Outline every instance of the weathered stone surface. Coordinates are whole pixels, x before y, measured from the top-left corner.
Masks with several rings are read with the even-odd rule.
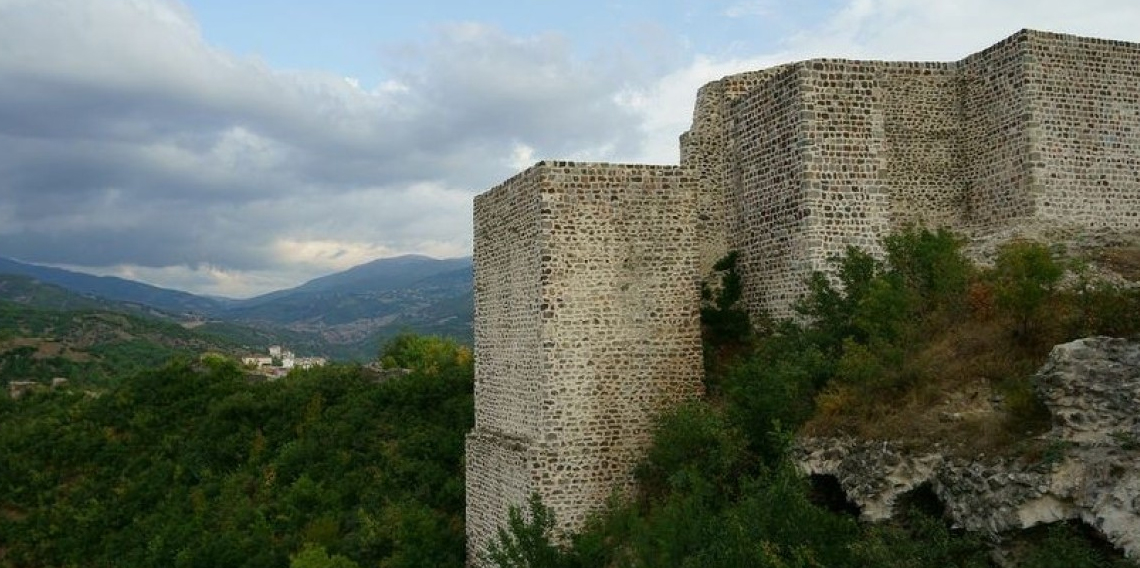
[[[475,205],[475,350],[475,426],[467,445],[467,524],[469,557],[482,550],[504,520],[511,505],[521,505],[535,492],[554,510],[561,529],[577,528],[615,492],[632,488],[632,469],[648,445],[654,417],[668,406],[702,393],[695,197],[689,177],[678,166],[630,166],[545,161],[478,198]]]
[[[1038,373],[1036,386],[1039,395],[1051,410],[1056,438],[1083,444],[1111,444],[1124,440],[1132,440],[1134,444],[1140,445],[1140,344],[1122,339],[1098,337],[1075,341],[1056,346],[1044,368]]]
[[[864,519],[872,521],[890,518],[897,497],[924,483],[929,483],[955,524],[968,530],[997,535],[1005,531],[1076,518],[1092,526],[1131,557],[1140,557],[1140,382],[1140,342],[1100,337],[1080,340],[1054,347],[1048,361],[1035,376],[1035,385],[1053,415],[1054,427],[1044,439],[1049,448],[1044,459],[1033,463],[1013,458],[996,459],[952,457],[939,452],[908,452],[892,442],[845,439],[806,439],[799,442],[796,460],[803,471],[814,475],[834,475],[850,500],[862,508]]]
[[[881,256],[880,240],[891,230],[913,223],[991,235],[1023,225],[1071,227],[1077,229],[1140,232],[1140,44],[1026,30],[956,62],[930,63],[816,59],[727,77],[704,86],[697,95],[691,129],[681,137],[681,166],[655,166],[542,162],[475,199],[476,427],[468,442],[468,550],[479,549],[505,519],[508,505],[522,505],[529,491],[541,493],[566,528],[574,528],[614,490],[630,487],[630,470],[645,446],[652,413],[701,389],[698,280],[728,250],[738,250],[744,302],[752,315],[789,316],[812,270],[829,271],[832,258],[854,245]],[[1025,519],[1068,513],[1063,501],[1036,500],[1021,486],[1037,479],[1002,480],[984,471],[959,471],[961,479],[1008,487],[1020,505],[988,515],[980,526],[999,528]],[[938,459],[907,459],[891,466],[897,477],[865,490],[883,499],[868,515],[878,515],[898,491],[937,468]],[[885,449],[871,464],[894,455]]]

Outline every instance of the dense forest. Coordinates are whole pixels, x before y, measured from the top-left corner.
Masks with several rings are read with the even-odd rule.
[[[390,343],[384,355],[392,365],[415,371],[379,382],[358,366],[334,366],[294,373],[277,382],[250,382],[236,363],[219,356],[179,361],[125,378],[112,388],[98,393],[76,389],[42,392],[0,405],[0,566],[187,566],[267,566],[309,565],[318,560],[353,562],[361,566],[460,566],[464,558],[462,440],[472,421],[470,350],[446,340],[404,337]]]
[[[671,566],[852,567],[997,566],[992,541],[947,527],[933,493],[917,491],[904,500],[894,521],[872,525],[858,523],[841,495],[796,473],[788,453],[796,433],[879,435],[904,423],[910,445],[952,440],[963,453],[984,450],[1036,461],[1042,454],[1024,435],[1049,427],[1028,379],[1054,343],[1089,334],[1135,335],[1140,329],[1140,293],[1083,279],[1082,265],[1038,244],[1018,243],[1004,247],[991,268],[977,269],[962,256],[960,240],[947,232],[910,231],[888,238],[884,261],[852,248],[838,263],[836,281],[817,274],[799,308],[806,323],[750,321],[739,306],[740,284],[731,255],[718,265],[722,281],[705,292],[707,396],[661,416],[652,448],[638,469],[639,493],[616,501],[579,534],[556,540],[550,513],[537,498],[517,512],[484,559],[501,567]],[[360,366],[333,366],[294,373],[276,382],[252,382],[235,363],[221,356],[174,360],[157,368],[128,374],[104,388],[44,390],[14,401],[0,397],[0,566],[245,566],[336,567],[463,566],[463,440],[473,421],[471,351],[449,340],[406,335],[389,342],[379,353],[384,366],[412,370],[382,378]],[[1134,567],[1080,524],[1059,524],[1004,537],[1003,565],[1047,568]],[[984,437],[922,421],[939,393],[949,392],[980,375],[990,377],[1007,401],[1006,411]]]

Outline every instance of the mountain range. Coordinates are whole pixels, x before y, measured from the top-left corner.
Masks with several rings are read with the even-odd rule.
[[[202,327],[217,332],[219,328],[227,328],[226,334],[244,335],[254,342],[270,339],[275,331],[326,355],[344,359],[367,359],[374,356],[379,343],[403,331],[447,336],[469,343],[472,337],[473,305],[472,258],[440,259],[410,255],[381,259],[308,281],[296,287],[242,300],[201,296],[181,291],[162,288],[118,277],[99,276],[0,258],[0,275],[19,275],[27,279],[0,279],[0,299],[63,309],[87,308],[123,311],[182,322],[188,327]],[[29,287],[28,282],[39,282],[53,286]],[[270,334],[238,331],[242,327]]]

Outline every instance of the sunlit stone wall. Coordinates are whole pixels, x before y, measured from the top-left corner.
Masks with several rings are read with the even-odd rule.
[[[1128,43],[1025,30],[958,62],[895,62],[818,59],[727,77],[704,86],[698,94],[692,129],[681,137],[683,163],[698,179],[702,268],[732,249],[739,251],[747,305],[752,314],[786,317],[804,291],[803,280],[814,270],[827,271],[849,245],[880,255],[880,239],[891,230],[914,224],[968,231],[992,230],[1032,220],[1121,229],[1140,228],[1140,143],[1140,46]]]
[[[699,296],[695,195],[692,182],[681,167],[543,162],[475,200],[476,422],[467,447],[467,521],[469,557],[483,548],[505,518],[509,505],[521,505],[535,491],[553,509],[562,528],[577,528],[615,492],[632,488],[632,469],[647,447],[653,419],[664,409],[701,393],[702,364],[699,325]]]
[[[1035,218],[1084,226],[1129,229],[1140,229],[1140,45],[1118,41],[1030,31],[1026,56],[1026,90],[1031,101],[1032,141],[1029,160],[1033,168],[1035,190],[1031,197]]]
[[[672,403],[700,393],[699,281],[728,250],[739,251],[745,303],[753,315],[789,316],[811,270],[829,270],[831,259],[854,245],[881,256],[880,240],[892,230],[911,224],[983,232],[1033,222],[1126,230],[1140,229],[1140,45],[1027,30],[956,62],[896,62],[819,59],[726,77],[705,85],[697,95],[691,130],[681,136],[681,166],[655,166],[543,162],[475,199],[476,427],[468,439],[467,470],[469,552],[480,549],[506,519],[506,510],[536,491],[554,508],[563,529],[574,529],[612,493],[631,488],[631,469],[646,447],[652,416]]]

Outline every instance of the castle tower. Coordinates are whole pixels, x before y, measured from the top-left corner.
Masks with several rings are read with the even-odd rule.
[[[912,223],[978,233],[1028,223],[1122,230],[1140,229],[1140,45],[1026,29],[984,50],[954,62],[905,62],[816,59],[727,77],[704,86],[698,94],[692,128],[682,136],[682,165],[695,173],[700,204],[702,267],[730,250],[737,250],[748,310],[785,318],[804,289],[803,282],[814,271],[827,271],[849,245],[880,255],[879,242],[889,232]]]
[[[474,560],[507,518],[508,507],[523,505],[534,492],[553,510],[561,528],[577,528],[615,492],[631,489],[633,468],[646,448],[655,416],[663,409],[701,393],[702,362],[701,358],[695,200],[690,181],[680,167],[542,162],[475,199],[475,426],[467,441],[467,526],[469,559]]]
[[[882,237],[910,222],[974,232],[1031,223],[1117,230],[1140,230],[1140,44],[1025,30],[957,62],[895,62],[816,59],[723,78],[700,89],[691,130],[681,137],[681,167],[542,162],[475,199],[475,301],[476,423],[467,444],[467,522],[469,558],[482,550],[506,520],[509,506],[521,506],[535,492],[553,509],[563,530],[576,528],[612,494],[631,488],[633,467],[646,448],[654,416],[672,404],[702,392],[698,281],[729,249],[738,251],[746,305],[751,313],[787,317],[812,271],[823,270],[851,244],[877,254]]]

